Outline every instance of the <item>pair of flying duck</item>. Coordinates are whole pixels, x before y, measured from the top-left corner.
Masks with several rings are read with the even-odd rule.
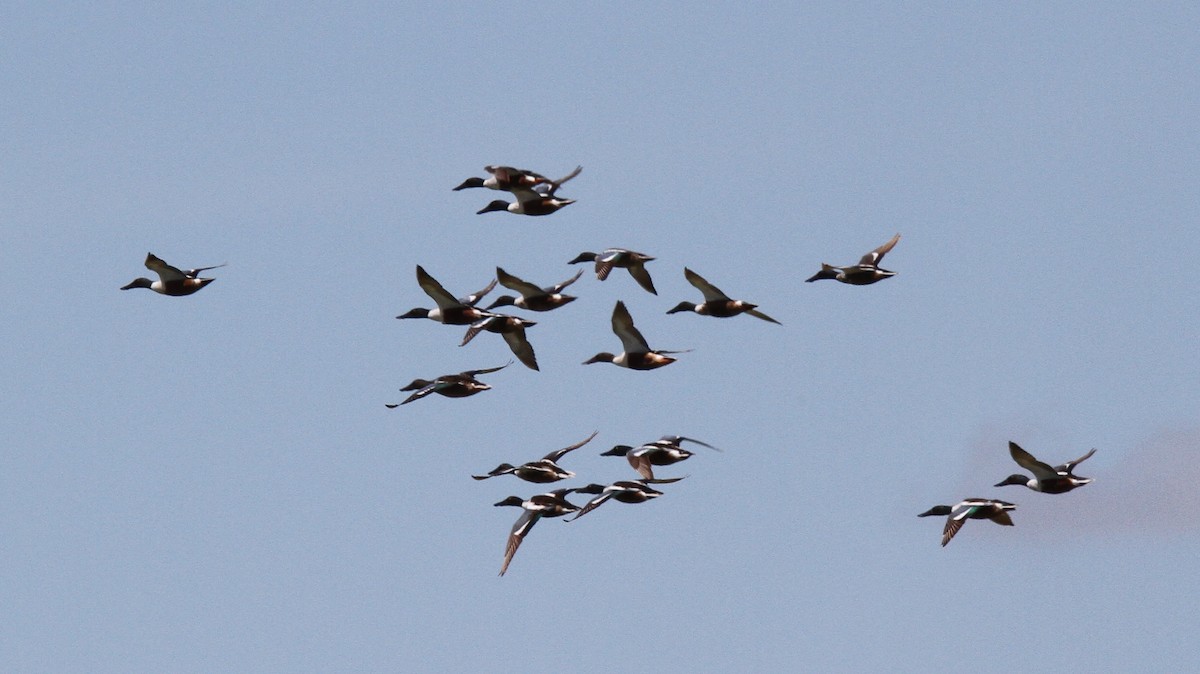
[[[580,487],[559,489],[525,498],[509,496],[494,506],[517,506],[523,509],[522,514],[514,524],[507,539],[503,564],[499,575],[504,575],[512,559],[525,537],[540,518],[547,517],[559,517],[575,512],[569,522],[579,518],[611,499],[626,503],[641,503],[664,494],[650,485],[676,482],[684,478],[655,479],[650,465],[669,465],[688,459],[693,453],[681,447],[681,443],[686,441],[717,449],[701,441],[681,436],[665,436],[657,440],[635,448],[628,445],[616,445],[601,456],[624,456],[641,476],[641,480],[620,480],[608,485],[593,483]],[[527,481],[537,483],[550,483],[576,476],[573,472],[562,468],[557,462],[566,454],[588,444],[598,433],[594,432],[582,441],[547,454],[541,459],[516,466],[504,462],[485,475],[473,475],[474,480],[483,480],[504,475],[512,475]],[[572,503],[565,496],[573,492],[595,495],[582,508]]]
[[[1014,474],[993,486],[1023,485],[1034,491],[1050,494],[1064,493],[1092,482],[1092,478],[1074,476],[1073,470],[1080,463],[1091,457],[1096,452],[1094,448],[1079,458],[1054,467],[1039,460],[1011,440],[1009,446],[1010,453],[1015,462],[1033,474],[1032,478],[1022,474]],[[986,519],[1005,526],[1014,526],[1008,511],[1016,509],[1016,504],[994,499],[968,498],[954,505],[938,505],[923,513],[918,517],[937,516],[947,516],[941,544],[944,548],[968,519]]]
[[[578,166],[569,174],[556,180],[551,180],[540,174],[531,171],[504,166],[486,166],[485,171],[490,174],[488,178],[471,177],[452,190],[457,191],[470,188],[484,188],[512,193],[517,201],[493,200],[476,214],[499,211],[532,216],[548,215],[576,201],[573,199],[561,198],[554,195],[559,187],[579,174],[582,170],[582,166]]]
[[[489,310],[506,302],[510,304],[524,303],[525,295],[531,285],[498,269],[498,278],[508,287],[515,285],[523,294],[520,299],[504,295],[485,310],[476,305],[497,285],[497,279],[492,279],[489,284],[477,292],[458,298],[451,294],[433,277],[419,265],[415,268],[418,285],[436,304],[435,308],[418,307],[396,317],[400,319],[425,318],[449,325],[464,325],[469,326],[460,345],[466,345],[478,334],[483,331],[500,334],[516,357],[529,368],[538,370],[535,351],[526,336],[526,328],[534,326],[537,322],[515,316],[495,313]],[[535,301],[559,306],[571,300],[555,290],[551,294],[544,291],[552,289],[537,289],[542,292]],[[572,279],[554,288],[561,289],[575,280]]]

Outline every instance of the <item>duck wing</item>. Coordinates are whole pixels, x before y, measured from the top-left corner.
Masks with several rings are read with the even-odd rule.
[[[473,378],[478,375],[492,373],[500,370],[512,364],[511,360],[504,365],[492,368],[470,370],[459,373],[461,376]]]
[[[612,317],[612,330],[621,340],[625,353],[649,353],[650,348],[644,338],[634,325],[633,320],[625,304],[621,301],[617,301]]]
[[[502,333],[502,337],[518,360],[531,369],[535,370],[539,370],[536,360],[536,356],[533,347],[526,337],[525,328],[519,328],[513,331]]]
[[[582,171],[582,167],[580,164],[571,172],[565,176],[554,181],[550,181],[549,189],[546,191],[545,196],[553,196],[556,191],[561,185],[577,176]]]
[[[146,267],[152,271],[156,272],[162,282],[164,283],[181,280],[189,278],[184,272],[151,253],[148,253],[144,263]]]
[[[577,281],[582,276],[583,270],[581,267],[574,276],[560,283],[548,288],[543,289],[546,294],[551,294],[558,293]]]
[[[197,278],[199,274],[209,270],[223,267],[227,265],[227,263],[222,263],[222,264],[197,268],[185,270],[183,271],[184,275],[190,278]]]
[[[1014,461],[1027,470],[1034,474],[1034,477],[1040,480],[1054,479],[1059,477],[1058,471],[1054,468],[1045,463],[1040,461],[1015,443],[1010,441],[1009,444],[1010,453]]]
[[[1095,447],[1083,456],[1055,467],[1054,469],[1058,474],[1073,475],[1073,469],[1079,464],[1091,457],[1096,451]]]
[[[614,492],[606,488],[602,493],[592,499],[575,514],[568,522],[573,521],[597,508],[612,497]]]
[[[730,299],[727,295],[718,288],[710,283],[698,274],[686,267],[684,268],[684,274],[687,281],[702,292],[705,302],[714,301],[726,301]]]
[[[524,297],[539,296],[546,294],[544,290],[532,283],[523,280],[506,272],[502,268],[498,267],[496,269],[497,278],[502,286],[518,292]],[[578,272],[582,274],[582,268]]]
[[[473,306],[476,304],[494,288],[497,282],[496,279],[492,279],[485,287],[475,292],[458,299],[461,303],[469,306]]]
[[[898,243],[901,235],[898,233],[887,242],[862,257],[859,264],[863,266],[877,266],[882,260],[885,255]]]
[[[464,307],[464,303],[452,295],[435,279],[430,275],[419,265],[416,268],[416,274],[418,282],[423,291],[432,299],[434,300],[440,309],[445,310]]]
[[[569,452],[579,448],[585,445],[593,439],[598,433],[598,431],[594,431],[593,433],[583,440],[567,447],[551,452],[543,457],[544,459],[556,462],[563,456]]]
[[[503,564],[499,573],[500,577],[504,575],[512,559],[524,538],[540,518],[540,514],[536,512],[526,510],[518,519],[511,530],[507,540],[505,554]]]
[[[657,295],[652,279],[645,267],[643,262],[639,260],[627,267],[630,274],[642,288],[651,293]]]
[[[744,313],[755,317],[778,325],[782,325],[779,321],[756,309],[747,309]]]

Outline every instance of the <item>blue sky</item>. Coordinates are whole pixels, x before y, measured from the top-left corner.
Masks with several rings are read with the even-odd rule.
[[[1178,671],[1198,668],[1195,573],[1200,381],[1192,252],[1198,248],[1200,13],[1192,4],[757,5],[698,12],[643,3],[553,6],[524,16],[505,6],[209,3],[187,8],[18,3],[0,10],[3,146],[0,181],[5,449],[0,454],[0,669],[7,671],[929,671]],[[497,267],[544,285],[570,277],[575,254],[614,245],[650,253],[658,297],[642,292],[624,272],[572,285],[579,299],[529,329],[542,372],[514,366],[487,377],[494,390],[461,401],[435,397],[388,411],[411,379],[502,364],[511,356],[498,336],[484,334],[460,349],[462,329],[392,317],[427,301],[414,280],[419,263],[454,293],[479,289]],[[516,510],[490,504],[542,489],[507,477],[476,483],[468,476],[572,444],[597,429],[598,438],[562,461],[583,483],[632,478],[628,465],[600,451],[678,433],[719,445],[664,473],[690,475],[648,505],[612,504],[576,523],[547,520],[534,528],[503,579],[496,576]],[[554,176],[585,167],[561,192],[579,202],[548,218],[474,213],[497,193],[450,189],[488,164],[515,164]],[[990,486],[1016,470],[1005,448],[1010,439],[1053,464],[1099,449],[1078,471],[1096,482],[1064,496]],[[617,345],[608,317],[622,299],[653,347],[694,350],[653,373],[579,363]],[[138,275],[147,250],[183,268],[229,262],[202,293],[179,299],[117,289]],[[915,514],[969,496],[1016,501],[1013,529],[971,521],[947,548],[939,548],[941,523]],[[699,294],[682,278],[685,265],[784,323],[664,313]],[[802,282],[824,263],[849,264],[899,231],[904,236],[884,265],[900,274],[871,287]]]

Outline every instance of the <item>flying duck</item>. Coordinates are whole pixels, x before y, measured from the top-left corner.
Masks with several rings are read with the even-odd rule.
[[[1015,443],[1010,441],[1009,446],[1010,453],[1014,461],[1033,474],[1032,478],[1019,474],[1014,474],[994,486],[1023,485],[1033,490],[1049,494],[1064,493],[1092,482],[1093,478],[1076,477],[1073,473],[1075,466],[1089,458],[1096,452],[1095,447],[1079,458],[1054,467],[1040,461]]]
[[[1014,510],[1017,505],[1003,501],[991,499],[968,498],[953,506],[943,505],[938,505],[925,512],[918,515],[919,517],[936,516],[947,516],[941,543],[944,548],[968,519],[988,519],[1001,525],[1013,527],[1013,523],[1007,511]]]
[[[857,265],[838,267],[822,263],[821,270],[805,281],[810,282],[823,279],[835,279],[841,282],[854,285],[867,285],[894,276],[897,272],[882,269],[878,265],[886,254],[896,245],[901,235],[897,233],[894,237],[884,244],[863,256]]]
[[[731,317],[744,313],[769,322],[780,324],[780,322],[757,310],[757,305],[741,300],[733,300],[698,274],[685,267],[684,272],[685,277],[691,284],[702,292],[704,300],[701,304],[694,304],[686,301],[667,311],[668,315],[683,311],[692,311],[702,316]]]
[[[665,466],[685,460],[692,456],[693,452],[682,448],[681,443],[685,441],[694,443],[718,451],[722,450],[701,441],[677,435],[667,435],[653,442],[634,447],[627,445],[617,445],[608,451],[602,453],[601,456],[624,456],[632,467],[648,482],[658,482],[654,477],[652,465]]]
[[[613,268],[626,268],[639,285],[652,294],[657,294],[652,280],[644,265],[655,258],[632,250],[617,248],[610,248],[598,253],[586,251],[581,253],[568,264],[573,264],[594,261],[597,279],[603,281],[607,278]]]
[[[617,300],[612,316],[612,331],[620,338],[624,351],[617,355],[602,351],[583,363],[585,364],[609,362],[619,366],[637,370],[650,370],[670,364],[677,359],[664,354],[680,353],[684,351],[652,351],[644,338],[634,325],[632,318],[623,302]]]
[[[539,192],[546,195],[552,196],[558,186],[579,174],[583,166],[579,166],[566,176],[557,180],[551,180],[540,174],[531,171],[505,166],[487,166],[483,169],[491,175],[487,179],[476,177],[469,178],[451,191],[458,191],[469,188],[485,188],[502,191],[507,191],[516,194],[524,192]]]
[[[490,314],[470,324],[468,329],[460,346],[466,345],[470,341],[481,331],[487,331],[501,335],[515,356],[525,365],[531,369],[538,370],[534,349],[527,339],[525,333],[526,328],[536,325],[536,322],[518,317],[499,314]]]
[[[567,447],[549,453],[541,459],[516,466],[507,463],[503,463],[485,475],[472,475],[474,480],[483,480],[502,475],[511,474],[526,481],[536,483],[550,483],[569,478],[576,474],[562,468],[556,464],[565,454],[581,447],[589,442],[597,435],[598,431],[593,433],[583,440]]]
[[[390,410],[399,406],[427,396],[434,393],[451,398],[463,398],[490,389],[490,385],[477,380],[475,376],[498,371],[509,365],[512,361],[498,367],[465,371],[457,374],[443,375],[431,380],[417,379],[399,390],[404,391],[416,391],[399,404],[385,404]]]
[[[460,325],[468,325],[488,315],[485,311],[473,306],[495,287],[496,282],[495,278],[484,288],[462,298],[455,298],[435,279],[420,266],[416,266],[416,275],[419,285],[426,294],[436,302],[438,308],[430,309],[418,307],[396,317],[397,319],[426,318],[445,324]]]
[[[524,511],[512,528],[507,540],[504,559],[499,575],[503,576],[522,541],[538,520],[544,517],[560,517],[571,512],[580,511],[579,507],[566,500],[565,496],[576,489],[565,488],[532,496],[526,499],[516,496],[510,496],[495,504],[495,506],[520,506]]]
[[[556,285],[543,288],[512,275],[497,266],[496,270],[498,282],[505,287],[520,293],[520,297],[509,295],[501,295],[486,309],[490,310],[500,306],[512,306],[533,311],[544,312],[560,307],[576,299],[574,296],[562,294],[563,290],[579,279],[583,272],[580,268],[573,277]]]
[[[137,278],[120,289],[125,290],[136,288],[146,288],[163,295],[174,296],[184,296],[197,292],[215,279],[211,278],[200,278],[199,274],[205,271],[225,266],[224,264],[185,270],[181,270],[167,263],[152,253],[148,253],[144,263],[147,268],[157,273],[159,280],[155,281],[142,277]]]
[[[636,481],[618,481],[606,486],[594,483],[574,490],[579,493],[598,494],[592,499],[570,519],[565,521],[571,522],[590,512],[610,499],[632,504],[642,503],[662,495],[664,493],[649,486],[644,479]],[[669,481],[677,481],[684,478],[677,478]]]

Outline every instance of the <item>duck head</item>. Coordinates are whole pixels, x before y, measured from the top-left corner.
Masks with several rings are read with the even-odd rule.
[[[1029,478],[1026,476],[1018,474],[1013,474],[996,484],[995,487],[1013,485],[1019,485],[1026,486],[1029,482]]]
[[[593,252],[585,252],[587,251],[581,253],[569,262],[567,264],[576,264],[591,261],[595,261],[597,254]]]
[[[510,203],[502,200],[494,200],[476,213],[479,214],[496,211],[507,211]]]
[[[617,445],[608,451],[602,453],[601,456],[625,456],[634,448],[627,445]]]
[[[918,517],[937,516],[947,516],[951,514],[952,508],[947,505],[936,505],[927,511],[918,515]]]
[[[152,282],[149,278],[139,277],[121,288],[121,290],[126,290],[134,288],[143,288],[152,289]]]
[[[418,308],[414,308],[403,314],[396,316],[397,319],[427,318],[430,310],[419,307]]]
[[[503,500],[494,504],[494,506],[516,506],[521,507],[525,501],[521,497],[515,496],[509,496]]]
[[[476,177],[472,177],[467,179],[461,184],[453,189],[452,191],[457,191],[469,188],[480,188],[485,187],[484,180],[483,178]]]
[[[502,295],[498,297],[488,306],[483,310],[488,311],[494,308],[502,306],[514,306],[517,298],[511,295]]]
[[[693,303],[688,302],[684,301],[686,302],[681,302],[676,306],[665,313],[670,314],[679,312],[688,311],[694,311],[697,306]]]
[[[600,352],[591,358],[583,362],[583,364],[602,363],[612,363],[615,359],[614,354],[607,352]]]

